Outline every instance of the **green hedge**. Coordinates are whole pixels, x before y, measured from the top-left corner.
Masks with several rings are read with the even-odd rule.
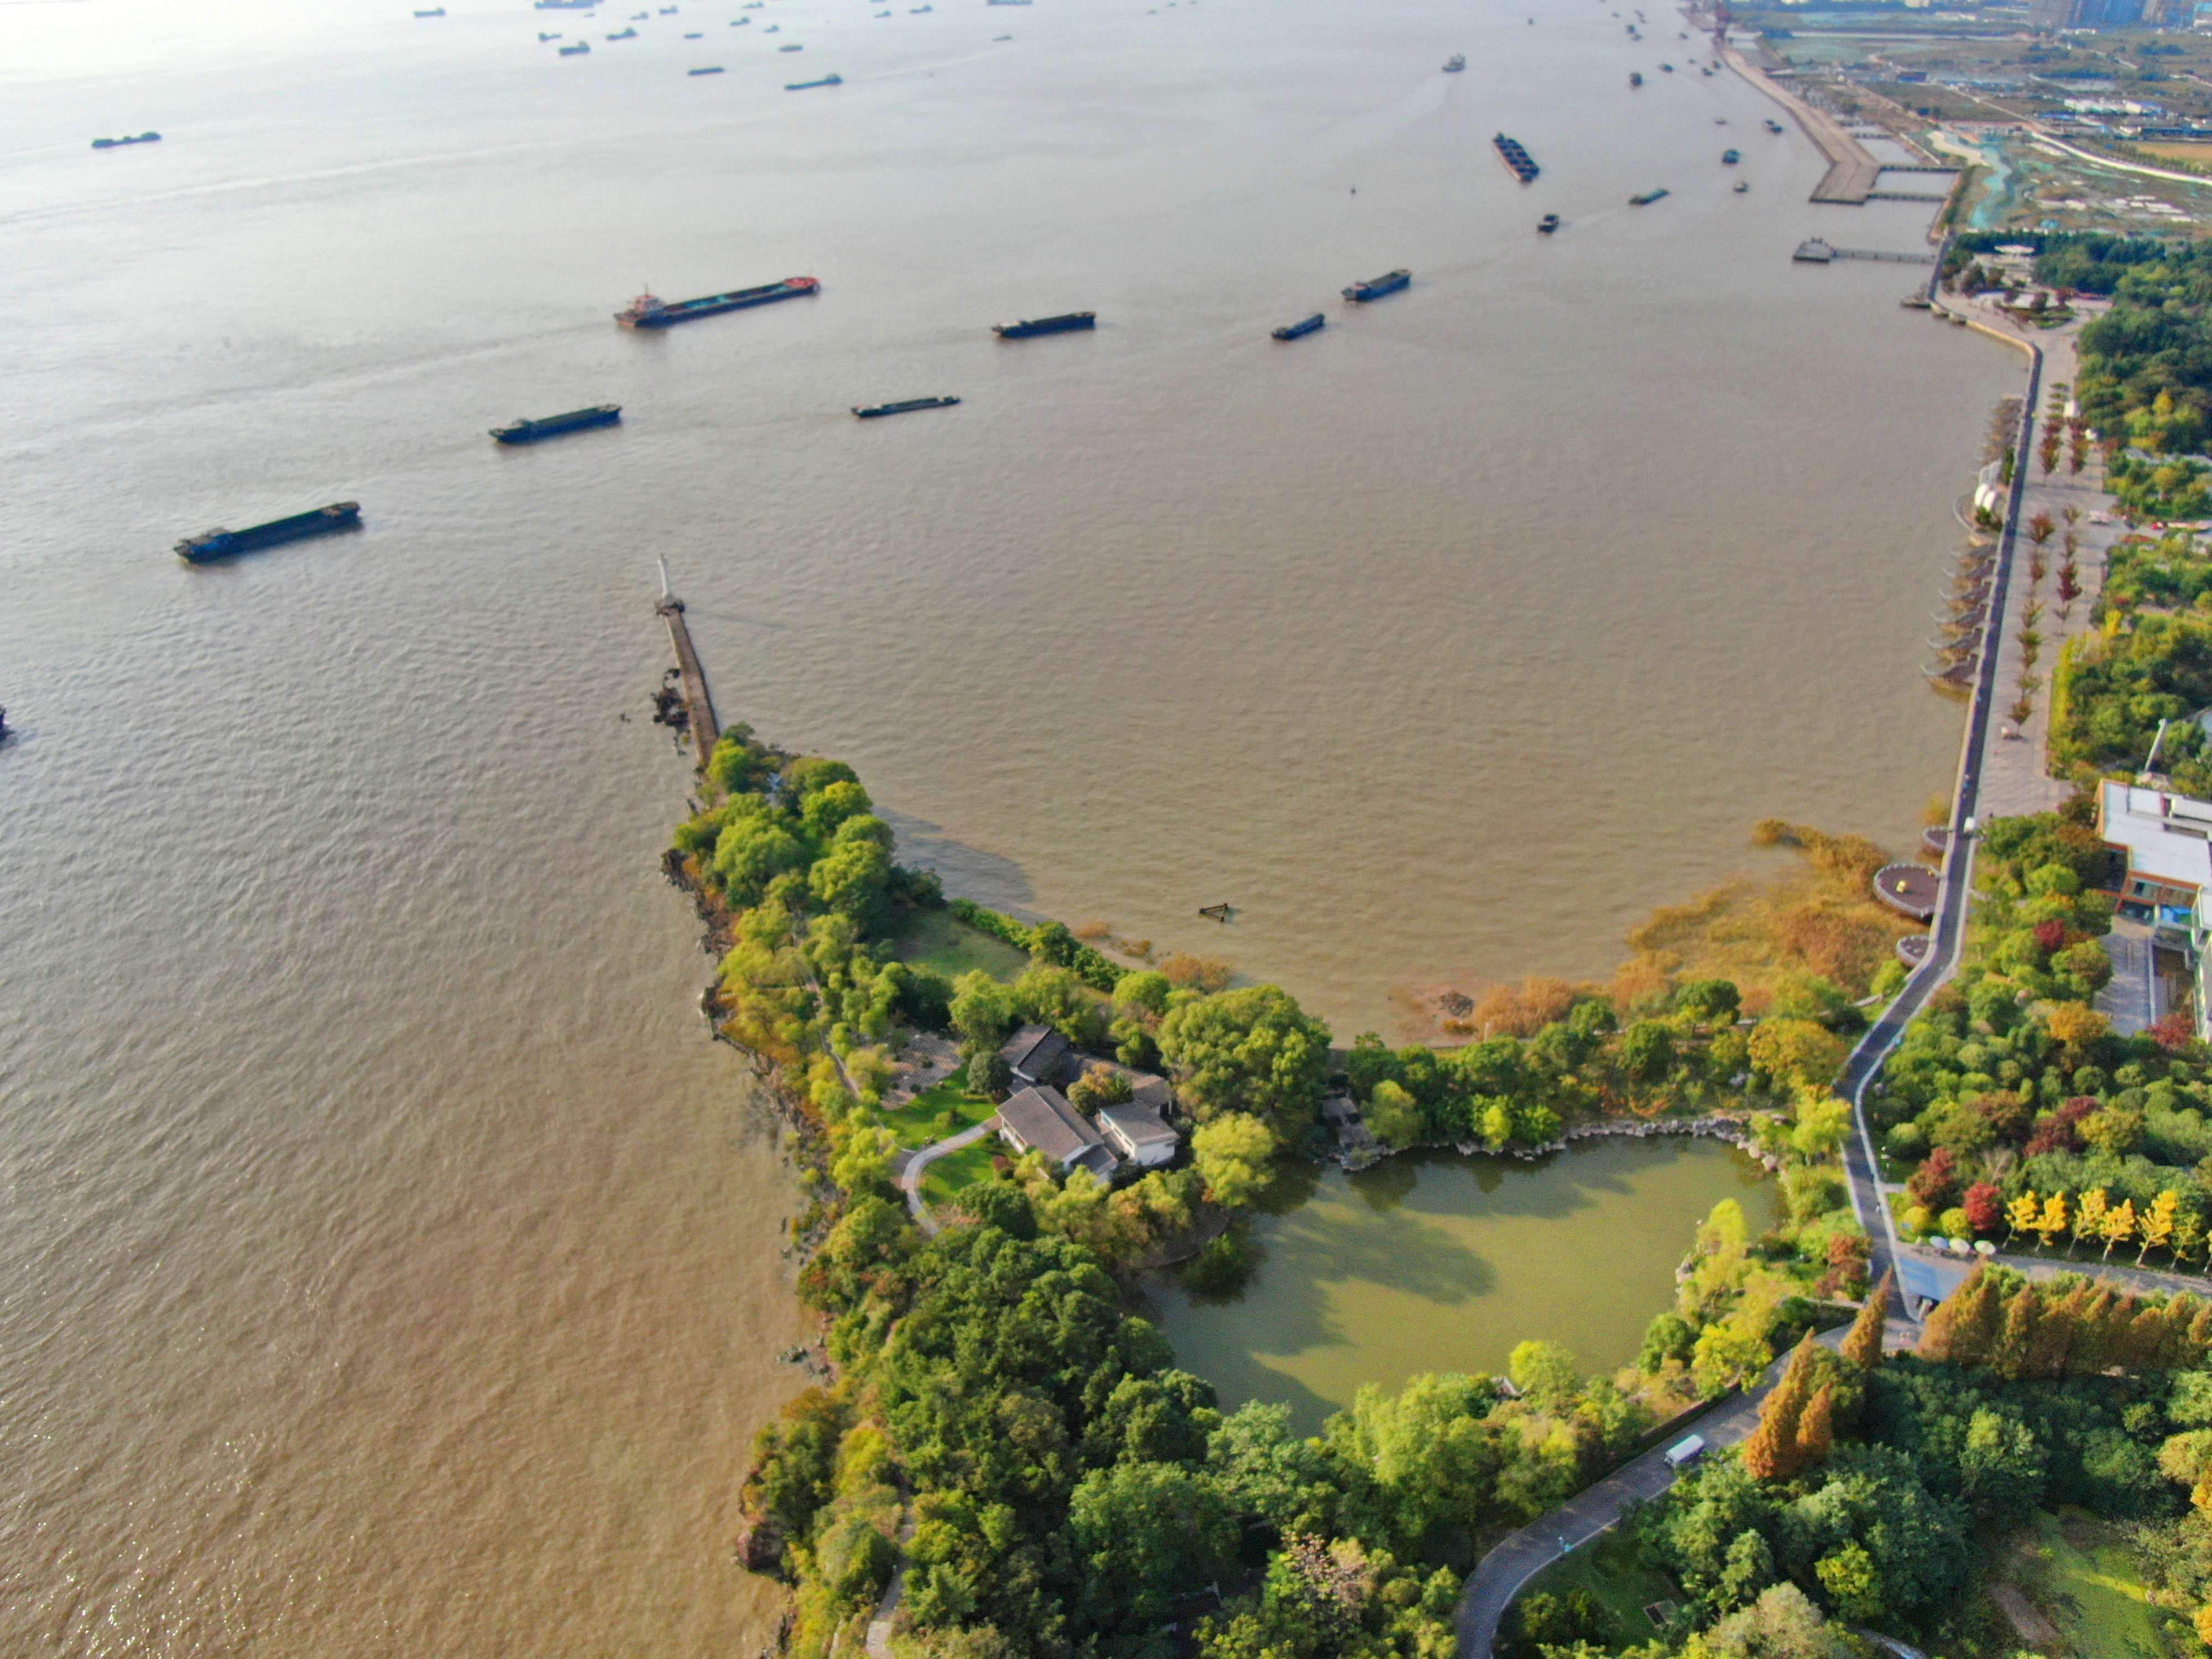
[[[947,908],[963,923],[1028,953],[1035,951],[1038,931],[1005,914],[963,898],[950,899]],[[1074,939],[1060,928],[1064,939],[1053,957],[1074,971],[1088,986],[1109,995],[1126,971],[1094,948]]]

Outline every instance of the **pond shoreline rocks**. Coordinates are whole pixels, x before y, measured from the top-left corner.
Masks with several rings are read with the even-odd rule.
[[[1573,1142],[1600,1139],[1642,1139],[1682,1136],[1722,1140],[1754,1158],[1770,1173],[1778,1173],[1782,1166],[1779,1158],[1760,1151],[1753,1134],[1743,1123],[1732,1118],[1710,1116],[1695,1118],[1640,1120],[1610,1119],[1572,1127],[1553,1140],[1536,1146],[1504,1148],[1494,1152],[1474,1141],[1457,1143],[1454,1149],[1465,1157],[1481,1153],[1534,1163],[1567,1149]],[[1356,1110],[1348,1122],[1339,1114],[1328,1114],[1339,1135],[1340,1149],[1330,1159],[1349,1172],[1358,1173],[1391,1154],[1392,1149],[1381,1146],[1357,1119]]]

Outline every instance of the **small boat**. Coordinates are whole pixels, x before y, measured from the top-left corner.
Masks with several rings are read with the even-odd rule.
[[[1747,180],[1739,179],[1733,186],[1735,193],[1747,193],[1748,188]]]
[[[693,40],[703,39],[703,32],[688,32],[684,36],[684,40]]]
[[[1674,72],[1674,66],[1668,63],[1662,62],[1659,66],[1662,72],[1670,73]]]
[[[1466,66],[1466,59],[1463,54],[1455,54],[1443,64],[1443,73],[1456,73],[1462,72]]]
[[[1013,38],[1011,34],[994,37],[994,43],[1003,43],[1011,41]],[[987,0],[987,3],[1000,3],[1003,0]]]
[[[1012,325],[994,325],[992,331],[1001,339],[1020,339],[1060,332],[1090,331],[1096,327],[1096,313],[1085,311],[1018,321]]]
[[[444,17],[447,14],[443,7],[427,9],[416,9],[412,14],[417,19],[437,18]]]
[[[1770,118],[1765,120],[1764,124],[1771,134],[1781,135],[1784,130],[1781,125]]]
[[[785,89],[793,91],[818,88],[839,86],[842,84],[842,76],[833,73],[818,79],[793,83],[786,83]]]
[[[744,27],[750,26],[752,20],[748,17],[740,17],[730,21],[730,27]]]
[[[1632,72],[1628,81],[1632,88],[1639,88],[1644,83],[1644,78],[1639,72]]]
[[[557,50],[557,55],[562,56],[587,55],[591,50],[590,43],[580,41],[575,44],[559,46]]]
[[[723,66],[714,65],[692,68],[686,71],[689,76],[696,77],[720,75],[725,72]]]
[[[1234,913],[1234,908],[1231,904],[1225,902],[1200,908],[1198,913],[1201,917],[1225,923],[1231,920]]]
[[[1555,212],[1547,212],[1540,220],[1537,227],[1540,234],[1552,234],[1560,227],[1560,216]]]
[[[622,31],[608,34],[605,38],[609,42],[637,38],[637,32],[634,27],[627,27]]]
[[[852,414],[863,420],[878,418],[908,412],[954,406],[962,402],[958,397],[947,395],[917,398],[871,406],[853,406]]]
[[[1342,298],[1354,303],[1365,303],[1407,288],[1410,283],[1410,271],[1401,268],[1379,277],[1356,283],[1342,290]]]
[[[158,142],[162,138],[159,132],[148,131],[137,135],[120,137],[100,137],[91,141],[91,148],[98,150]]]
[[[1316,313],[1296,323],[1276,328],[1270,332],[1274,340],[1285,342],[1294,340],[1319,331],[1325,326],[1326,319],[1323,313]]]
[[[549,33],[541,31],[537,37],[541,44],[562,40],[563,36],[558,32]]]
[[[1668,196],[1670,192],[1667,188],[1658,188],[1630,197],[1629,201],[1630,205],[1642,206],[1650,204]]]
[[[803,44],[798,43],[793,43],[780,46],[778,51],[787,53],[803,51]]]
[[[620,422],[621,406],[610,404],[585,408],[548,417],[537,418],[520,417],[511,425],[489,429],[489,434],[503,445],[521,445],[569,432]]]
[[[1723,151],[1721,159],[1723,165],[1736,165],[1740,161],[1740,152],[1733,148]]]
[[[763,33],[773,33],[781,32],[780,24],[771,24],[763,30]]]

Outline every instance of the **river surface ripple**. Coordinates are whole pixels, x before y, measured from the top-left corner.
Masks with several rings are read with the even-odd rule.
[[[1413,982],[1608,967],[1626,924],[1737,866],[1747,822],[1770,811],[1901,840],[1952,767],[1957,714],[1918,683],[1919,637],[2008,353],[1898,311],[1898,267],[1790,265],[1801,236],[1914,246],[1919,209],[1806,207],[1819,161],[1733,80],[1662,76],[1600,6],[1352,8],[1297,0],[874,9],[778,0],[787,57],[710,0],[569,61],[533,36],[614,26],[486,0],[418,22],[404,0],[0,7],[0,226],[9,249],[0,694],[19,728],[0,773],[0,1649],[88,1654],[723,1654],[761,1634],[768,1601],[727,1547],[747,1437],[795,1384],[773,1356],[801,1329],[776,1243],[794,1198],[738,1060],[704,1041],[692,1001],[708,965],[653,866],[686,776],[641,708],[667,657],[647,611],[656,554],[671,559],[727,715],[856,763],[908,840],[966,892],[1227,956],[1358,1030]],[[167,556],[177,536],[355,497],[365,531],[198,570]],[[647,279],[674,298],[807,271],[821,297],[641,337],[607,319]],[[628,406],[623,428],[501,453],[485,427],[605,399]],[[988,323],[1083,307],[1097,333],[1000,346]],[[859,426],[848,404],[940,392],[959,409]],[[1353,313],[1336,289],[1403,264],[1413,291]],[[1545,168],[1523,191],[1490,150],[1502,127]],[[1287,348],[1266,331],[1321,307],[1330,327]],[[95,155],[88,138],[153,127],[165,143]],[[1243,910],[1226,935],[1192,914],[1224,898]],[[795,64],[845,86],[786,96]]]

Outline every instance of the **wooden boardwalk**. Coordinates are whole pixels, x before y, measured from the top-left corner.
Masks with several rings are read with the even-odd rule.
[[[663,593],[654,610],[666,623],[677,659],[695,753],[695,764],[703,768],[720,733],[707,679],[688,629],[684,603],[669,591],[665,564],[662,568]]]

